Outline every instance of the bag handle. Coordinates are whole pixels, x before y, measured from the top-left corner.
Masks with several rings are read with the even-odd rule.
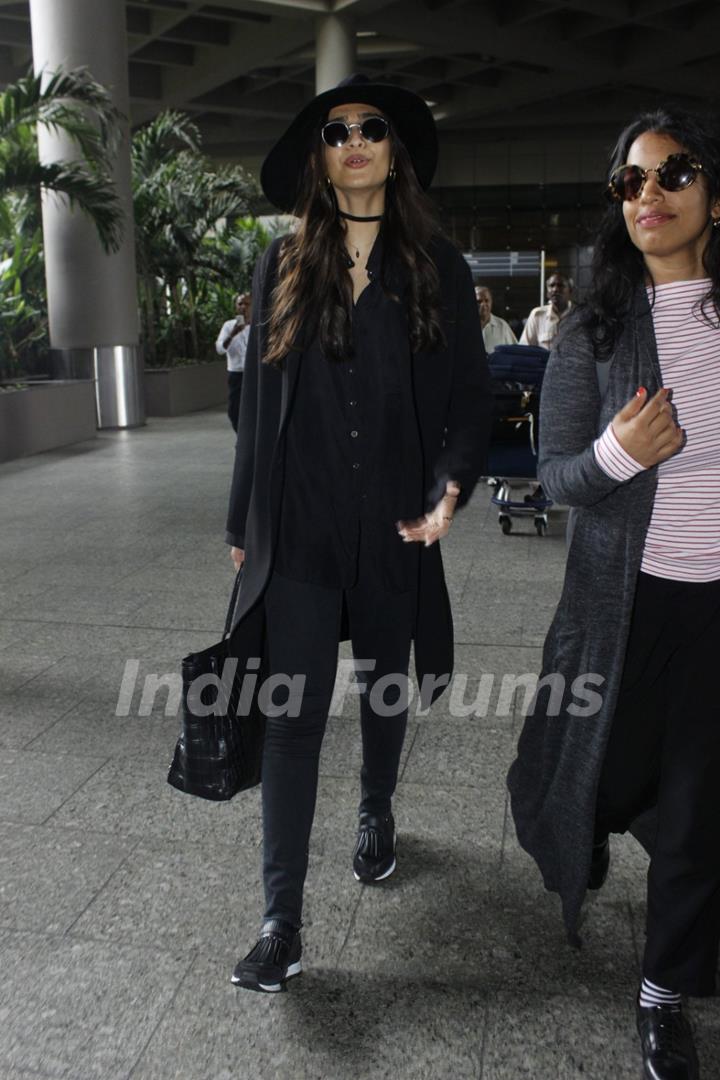
[[[223,639],[227,638],[230,634],[234,614],[243,573],[244,565],[243,563],[238,570],[235,577],[232,590],[227,613],[225,623],[223,634]]]

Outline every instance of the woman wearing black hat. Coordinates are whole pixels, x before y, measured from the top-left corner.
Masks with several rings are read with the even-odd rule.
[[[452,622],[437,540],[447,534],[456,508],[468,499],[482,466],[489,422],[489,382],[470,272],[457,250],[439,236],[426,195],[438,154],[433,117],[424,102],[412,93],[355,76],[307,105],[269,155],[262,169],[263,190],[273,204],[298,215],[297,231],[270,246],[257,269],[253,289],[258,311],[249,342],[227,533],[235,565],[246,565],[235,621],[263,621],[268,670],[305,683],[300,701],[290,699],[283,715],[268,715],[263,765],[264,880],[266,907],[260,939],[233,973],[235,985],[275,992],[300,970],[302,897],[317,787],[319,754],[335,680],[339,639],[347,626],[360,679],[363,756],[358,832],[353,857],[355,879],[369,884],[384,879],[396,869],[395,830],[391,807],[407,719],[409,653],[413,641],[423,704],[433,701],[447,684],[452,668]]]

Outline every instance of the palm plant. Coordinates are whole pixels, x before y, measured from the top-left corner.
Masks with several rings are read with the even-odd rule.
[[[24,77],[0,92],[0,201],[12,190],[31,193],[38,198],[41,189],[65,197],[93,220],[105,251],[116,250],[121,240],[122,211],[110,174],[110,166],[117,145],[119,113],[106,89],[95,81],[84,68],[67,71],[59,71],[47,77],[42,73]],[[44,163],[39,160],[37,145],[37,126],[55,133],[61,132],[75,144],[79,153],[79,160]]]
[[[184,355],[200,359],[209,346],[205,311],[214,304],[216,290],[237,289],[237,262],[227,258],[227,223],[247,213],[258,194],[256,183],[241,166],[213,166],[202,153],[199,130],[186,115],[167,110],[135,134],[132,147],[133,185],[140,300],[148,363],[162,363]]]
[[[119,114],[106,90],[82,68],[50,75],[28,75],[0,92],[0,374],[13,374],[47,344],[47,306],[44,288],[41,213],[41,192],[50,192],[67,199],[93,221],[105,251],[116,250],[121,240],[122,210],[110,176],[110,167],[117,143]],[[77,160],[42,163],[38,153],[38,127],[67,136],[77,149]]]

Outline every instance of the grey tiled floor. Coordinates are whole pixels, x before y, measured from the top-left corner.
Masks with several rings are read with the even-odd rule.
[[[181,656],[217,640],[232,572],[222,535],[232,456],[232,435],[220,410],[172,420],[0,467],[0,1080],[28,1077],[117,1080],[382,1080],[638,1080],[632,1006],[642,935],[644,856],[631,840],[615,844],[612,874],[604,890],[588,906],[581,952],[565,945],[556,898],[544,893],[535,867],[517,845],[508,815],[504,780],[520,726],[519,703],[499,694],[502,675],[534,672],[561,581],[564,559],[562,514],[555,512],[548,536],[539,540],[529,526],[503,538],[482,486],[443,550],[456,621],[456,670],[463,677],[427,716],[411,716],[396,804],[400,835],[398,872],[380,889],[360,889],[349,870],[361,753],[354,701],[329,721],[307,892],[305,973],[284,996],[266,997],[237,991],[228,983],[232,965],[253,939],[261,906],[259,792],[244,793],[228,805],[210,805],[174,792],[164,781],[178,725],[159,702],[148,714],[115,715],[125,661],[139,660],[139,676],[178,671]],[[720,1079],[720,1018],[715,1001],[696,1006],[705,1080]]]

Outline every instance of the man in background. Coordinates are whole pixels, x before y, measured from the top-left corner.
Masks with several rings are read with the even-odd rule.
[[[564,275],[556,272],[547,281],[547,293],[549,304],[534,308],[529,316],[520,340],[520,344],[540,346],[550,349],[562,322],[571,311],[572,280]]]
[[[487,286],[480,284],[475,286],[475,294],[479,311],[485,348],[488,355],[499,345],[517,344],[517,339],[508,323],[503,319],[492,314],[492,305],[493,299],[491,291]]]
[[[228,386],[228,415],[234,430],[237,431],[239,409],[246,353],[250,329],[252,297],[250,293],[241,293],[235,297],[236,318],[224,322],[216,343],[216,353],[227,356]]]

